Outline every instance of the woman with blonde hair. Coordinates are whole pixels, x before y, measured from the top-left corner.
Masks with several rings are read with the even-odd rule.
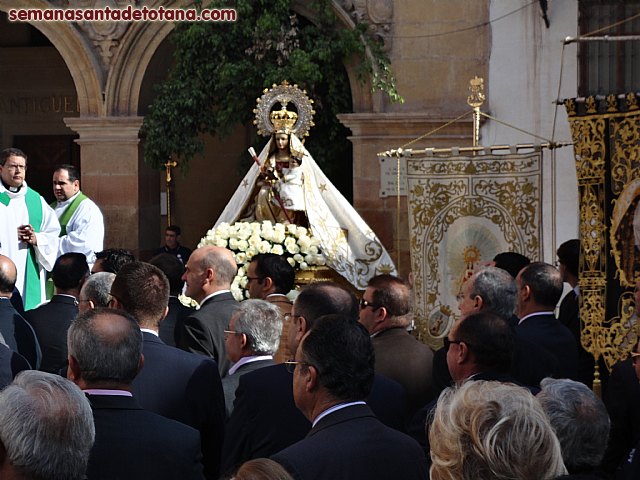
[[[265,458],[259,458],[257,459],[249,460],[240,466],[236,473],[232,476],[230,480],[293,480],[293,477],[278,463],[272,460]]]
[[[432,480],[546,480],[555,478],[566,473],[558,440],[544,412],[536,399],[528,390],[511,384],[483,381],[468,381],[459,387],[447,389],[440,396],[429,433],[432,463],[430,472]]]

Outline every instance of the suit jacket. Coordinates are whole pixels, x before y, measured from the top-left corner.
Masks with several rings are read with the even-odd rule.
[[[31,367],[26,359],[18,353],[10,349],[6,346],[0,344],[0,390],[10,384],[18,373],[22,371],[31,369]]]
[[[295,405],[293,395],[293,375],[288,372],[282,363],[248,373],[240,377],[233,411],[227,425],[223,454],[223,473],[228,473],[249,459],[267,457],[297,442],[305,437],[311,428],[311,424]],[[376,375],[368,403],[377,416],[388,423],[388,426],[395,427],[399,425],[403,428],[404,400],[402,388],[396,383],[383,377]]]
[[[195,310],[182,304],[177,297],[170,296],[168,306],[169,308],[167,316],[160,322],[159,329],[159,338],[166,344],[172,346],[176,346],[176,326],[179,320],[181,321],[191,314],[195,312]]]
[[[579,305],[578,298],[575,291],[571,290],[565,296],[559,306],[558,320],[570,330],[575,339],[578,350],[578,365],[577,380],[591,387],[593,382],[595,361],[593,356],[587,351],[583,347],[581,343],[581,327],[579,313]]]
[[[42,351],[42,359],[40,370],[51,373],[56,373],[67,364],[67,331],[72,321],[78,314],[77,300],[73,297],[66,295],[54,295],[49,302],[27,311],[25,319],[29,322],[35,332]]]
[[[233,313],[238,307],[239,303],[235,300],[230,292],[224,292],[208,299],[194,312],[177,325],[177,333],[178,345],[181,349],[210,357],[217,362],[221,378],[226,376],[231,363],[226,357],[223,331],[228,328],[229,321]]]
[[[16,351],[25,358],[33,369],[39,369],[42,356],[41,350],[35,332],[29,323],[17,312],[8,299],[0,298],[0,332],[6,344],[11,350]]]
[[[183,424],[142,409],[133,397],[101,395],[87,395],[92,406],[96,433],[95,442],[90,454],[87,475],[88,480],[128,480],[137,480],[147,478],[156,480],[203,479],[199,435],[196,430]]]
[[[553,373],[556,378],[568,378],[576,380],[577,376],[578,362],[578,349],[574,338],[569,329],[556,319],[552,312],[533,315],[517,326],[515,330],[517,336],[526,339],[543,347],[553,355],[557,359]]]
[[[267,366],[275,365],[274,364],[273,360],[269,360],[265,359],[244,364],[240,367],[232,374],[228,375],[222,379],[222,385],[224,393],[227,418],[232,414],[236,391],[240,377],[245,374]]]
[[[217,367],[214,361],[164,344],[158,337],[148,332],[143,332],[143,352],[145,360],[144,366],[133,382],[132,389],[136,399],[143,408],[193,427],[201,434],[204,472],[207,479],[217,479],[220,467],[220,456],[224,434],[224,422],[225,416],[224,397]]]
[[[322,418],[303,440],[270,457],[282,465],[298,480],[353,479],[381,480],[396,479],[428,479],[428,472],[424,455],[418,444],[408,436],[386,426],[379,421],[367,405],[355,405],[341,409]]]
[[[274,363],[281,363],[295,357],[295,352],[290,352],[288,345],[288,335],[291,319],[287,320],[286,321],[285,316],[291,313],[293,303],[286,296],[278,294],[267,295],[265,300],[277,306],[279,309],[283,317],[282,329],[278,349],[274,355]]]
[[[604,469],[612,474],[628,457],[630,452],[640,441],[640,385],[631,358],[618,363],[613,367],[603,398],[609,414],[611,422],[609,441],[602,464]]]
[[[375,371],[379,374],[397,381],[405,390],[407,401],[407,410],[411,415],[421,406],[428,402],[433,396],[432,386],[433,352],[428,346],[419,341],[403,328],[392,328],[380,332],[372,337],[372,341],[375,353]]]

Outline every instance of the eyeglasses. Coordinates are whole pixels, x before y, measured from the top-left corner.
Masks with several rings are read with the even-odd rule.
[[[264,277],[251,277],[247,276],[247,281],[248,283],[255,280],[256,281],[260,281],[264,280]]]
[[[448,351],[451,344],[460,344],[464,342],[461,340],[451,340],[447,337],[444,337],[443,342],[444,340],[444,348],[446,353]]]
[[[284,315],[284,319],[286,322],[290,322],[291,320],[295,320],[296,318],[300,318],[303,316],[301,315],[294,315],[290,313],[288,313]]]
[[[292,359],[284,362],[286,368],[289,373],[293,374],[297,365],[300,365],[313,366],[313,365],[307,362],[300,361],[296,361]]]
[[[225,337],[226,338],[231,335],[235,335],[242,334],[242,332],[235,331],[229,330],[223,330],[223,333]]]
[[[360,309],[363,309],[367,307],[370,307],[374,309],[378,309],[384,307],[381,305],[377,305],[362,298],[361,298],[359,302],[359,305]]]

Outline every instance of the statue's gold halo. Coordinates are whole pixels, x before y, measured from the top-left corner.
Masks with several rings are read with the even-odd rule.
[[[313,116],[315,112],[312,107],[313,101],[307,96],[306,91],[302,90],[296,85],[291,85],[285,80],[279,85],[274,84],[271,89],[265,89],[263,95],[257,99],[257,103],[256,107],[253,111],[255,115],[254,123],[257,127],[259,135],[265,136],[269,136],[277,131],[277,127],[272,123],[271,114],[278,102],[282,109],[286,109],[287,105],[290,103],[296,107],[297,113],[297,119],[289,131],[301,139],[308,134],[310,128],[314,125],[313,120]],[[277,108],[274,110],[281,110]]]

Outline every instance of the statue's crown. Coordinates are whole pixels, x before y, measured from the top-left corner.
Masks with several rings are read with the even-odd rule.
[[[285,106],[281,106],[281,110],[273,110],[270,114],[270,120],[274,127],[276,133],[285,133],[290,134],[298,118],[297,112],[287,110]]]

